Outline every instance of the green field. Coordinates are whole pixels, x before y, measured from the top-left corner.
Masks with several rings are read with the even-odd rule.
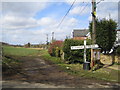
[[[7,46],[3,46],[3,55],[5,55],[9,56],[7,55],[12,56],[31,56],[29,55],[34,56],[35,56],[39,54],[39,50],[26,48],[20,47]]]

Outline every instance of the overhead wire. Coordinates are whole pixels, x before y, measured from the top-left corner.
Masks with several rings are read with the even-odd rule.
[[[70,7],[65,15],[62,19],[60,23],[58,24],[57,28],[59,28],[62,23],[63,22],[65,18],[68,14],[71,9],[76,1],[77,0],[74,0]]]
[[[83,8],[81,8],[80,12],[81,16],[83,12],[84,12],[86,8],[90,3],[88,2],[84,7],[83,5]]]
[[[100,3],[105,0],[100,0],[100,1],[95,4],[98,4]]]
[[[60,22],[57,27],[58,29],[62,23],[63,22],[65,18],[68,14],[73,6],[75,4],[76,0],[74,0],[70,7]],[[84,8],[81,9],[80,13],[81,13],[85,10],[89,3],[87,3]],[[103,1],[105,0],[100,0],[100,1],[95,4],[98,4],[102,1]],[[83,1],[83,3],[84,3],[84,2]]]
[[[89,3],[88,3],[81,9],[80,13],[81,13],[85,10]]]

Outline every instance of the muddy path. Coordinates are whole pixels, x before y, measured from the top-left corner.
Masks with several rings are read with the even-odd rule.
[[[99,80],[93,79],[95,78],[89,79],[82,77],[75,76],[69,75],[69,74],[61,70],[60,67],[56,65],[49,61],[44,60],[39,57],[22,57],[20,58],[23,62],[21,72],[16,74],[17,75],[7,76],[3,76],[3,88],[7,88],[11,87],[14,88],[18,86],[20,88],[26,87],[27,89],[27,85],[30,88],[62,88],[94,88],[118,88],[119,85],[116,83],[110,82]]]

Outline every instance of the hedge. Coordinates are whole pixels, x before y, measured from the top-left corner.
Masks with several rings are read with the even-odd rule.
[[[68,61],[70,63],[83,63],[84,61],[84,49],[76,50],[71,50],[71,46],[79,46],[84,44],[84,40],[76,40],[70,39],[66,39],[64,42],[63,47],[63,51],[65,55],[64,57],[66,61]],[[85,50],[87,51],[87,61],[90,61],[90,57],[91,53],[90,55],[90,49]],[[89,40],[87,40],[87,45],[90,45],[91,43],[91,41]]]

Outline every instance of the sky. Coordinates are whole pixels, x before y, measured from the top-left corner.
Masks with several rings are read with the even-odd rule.
[[[54,32],[54,36],[56,40],[63,40],[68,36],[72,37],[73,28],[74,29],[88,29],[89,23],[92,19],[91,15],[91,11],[92,9],[90,0],[87,1],[89,2],[85,2],[85,0],[77,1],[75,3],[68,14],[65,18],[64,21],[60,24],[60,23],[62,19],[70,7],[72,3],[75,0],[63,0],[60,2],[57,1],[55,2],[49,0],[45,0],[41,2],[40,2],[37,0],[35,3],[35,0],[31,2],[31,0],[27,0],[27,2],[25,2],[26,0],[18,2],[16,2],[17,0],[13,2],[9,2],[9,0],[7,1],[2,1],[2,3],[0,3],[0,8],[1,6],[0,13],[2,18],[0,18],[1,34],[0,40],[4,42],[17,45],[18,44],[24,45],[25,44],[29,42],[33,44],[39,44],[46,43],[47,37],[47,33],[48,35],[48,40],[51,41],[52,37],[52,32]],[[115,2],[102,1],[98,4],[97,5],[97,18],[100,19],[104,18],[108,19],[111,18],[117,22],[118,22],[118,3],[117,1]],[[59,27],[58,28],[59,23],[60,25]],[[99,1],[101,0],[97,0]]]

